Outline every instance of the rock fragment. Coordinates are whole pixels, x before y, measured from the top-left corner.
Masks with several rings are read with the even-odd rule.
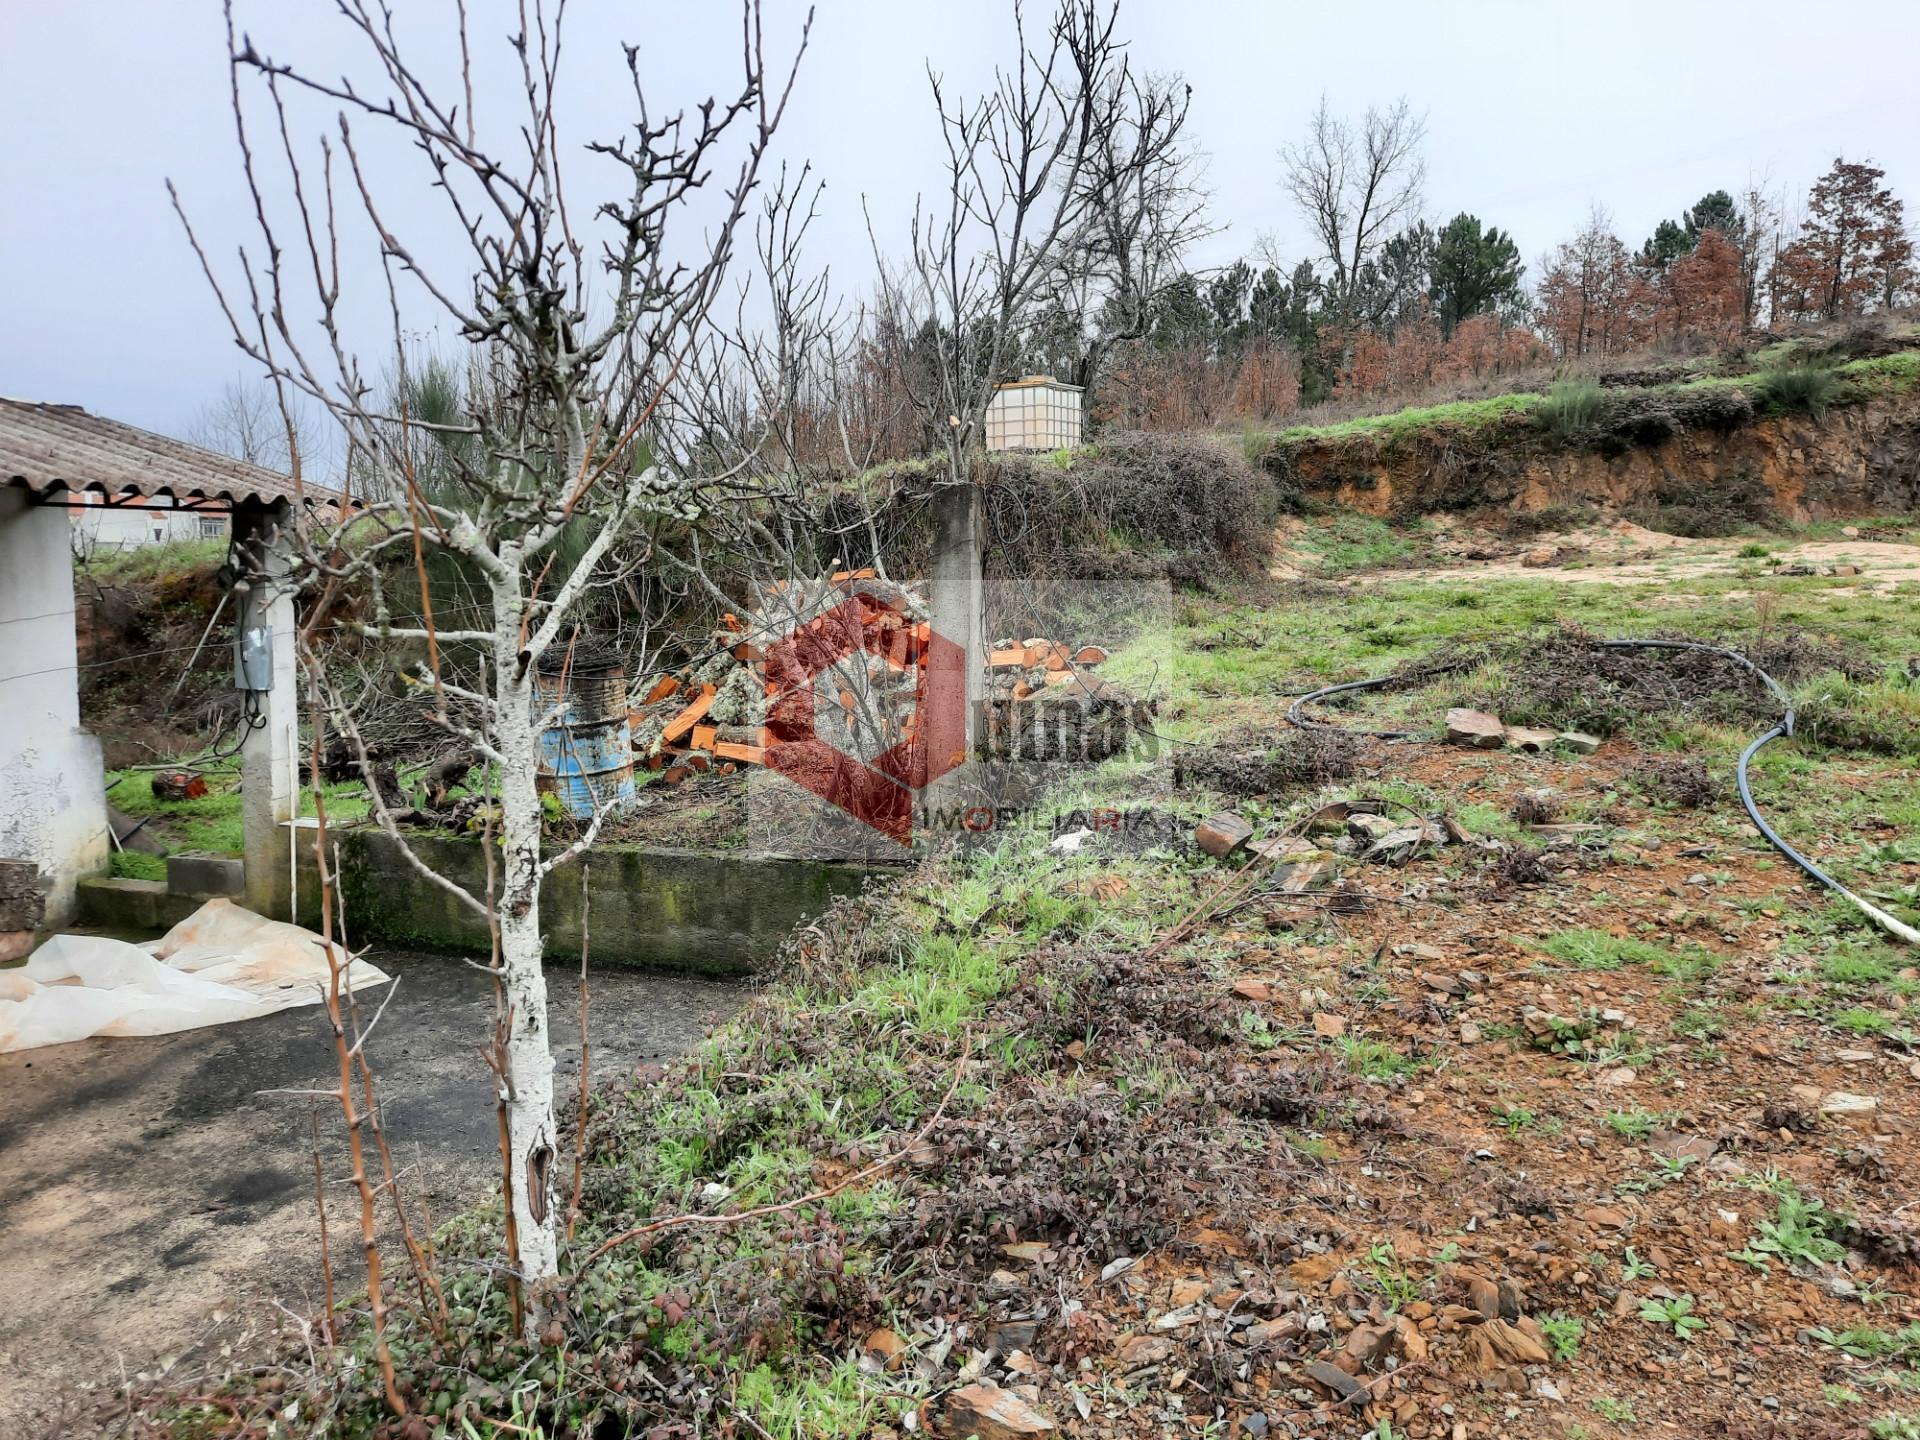
[[[1228,812],[1222,812],[1205,818],[1195,829],[1195,839],[1202,851],[1216,858],[1224,858],[1245,846],[1253,837],[1253,827],[1239,816]]]
[[[952,1393],[947,1402],[945,1415],[949,1433],[959,1436],[974,1435],[983,1440],[1013,1440],[1018,1437],[1052,1433],[1056,1427],[1052,1421],[1017,1394],[986,1382],[977,1382]]]
[[[1446,743],[1482,749],[1498,749],[1505,743],[1505,728],[1498,718],[1485,712],[1462,707],[1448,709],[1446,716]]]

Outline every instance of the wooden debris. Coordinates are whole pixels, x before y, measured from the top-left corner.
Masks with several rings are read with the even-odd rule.
[[[775,641],[751,621],[729,612],[711,637],[715,647],[695,666],[660,677],[630,702],[629,723],[633,727],[637,762],[680,778],[692,773],[734,773],[741,765],[766,765],[775,738],[764,724],[721,723],[709,717],[718,695],[726,690],[730,705],[721,712],[730,721],[741,719],[737,675],[723,663],[728,659],[747,667],[766,660]],[[840,613],[857,616],[871,677],[901,694],[932,649],[932,630],[916,592],[880,579],[872,568],[835,571],[828,580],[773,584],[771,593],[818,597],[821,584],[837,587],[854,602]],[[1087,668],[1108,658],[1101,645],[1072,646],[1044,637],[997,641],[990,653],[995,698],[1002,702],[1044,695],[1078,701],[1084,708],[1125,703],[1126,694],[1092,676]],[[782,683],[764,672],[755,672],[754,704],[779,701]],[[851,716],[870,703],[844,685],[829,701]],[[911,714],[898,722],[899,737],[911,741],[919,729]]]
[[[711,705],[717,688],[711,684],[698,687],[698,697],[675,717],[667,723],[662,733],[663,742],[670,744],[689,734],[697,723],[703,719]]]
[[[946,1431],[955,1436],[978,1436],[980,1440],[1010,1440],[1015,1437],[1045,1434],[1055,1430],[1054,1423],[1016,1393],[985,1382],[976,1382],[954,1392],[946,1401]]]

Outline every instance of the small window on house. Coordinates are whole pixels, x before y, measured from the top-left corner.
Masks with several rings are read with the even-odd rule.
[[[225,519],[220,517],[203,517],[198,518],[198,534],[204,538],[218,538],[225,533]]]

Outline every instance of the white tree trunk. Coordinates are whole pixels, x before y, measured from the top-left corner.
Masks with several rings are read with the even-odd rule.
[[[558,1275],[553,1179],[554,1138],[553,1073],[539,908],[542,814],[536,789],[537,751],[535,665],[519,677],[521,578],[517,562],[494,585],[497,747],[501,756],[501,885],[497,900],[504,985],[512,1019],[506,1058],[509,1145],[511,1154],[510,1201],[517,1231],[520,1273],[531,1290]],[[535,1330],[540,1307],[535,1301],[526,1307],[529,1331]]]

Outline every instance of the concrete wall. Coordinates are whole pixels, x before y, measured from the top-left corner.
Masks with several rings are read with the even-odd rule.
[[[615,846],[595,849],[586,871],[576,863],[549,877],[542,887],[542,915],[550,960],[577,963],[580,951],[583,874],[590,884],[590,963],[727,974],[750,973],[770,960],[789,931],[822,913],[835,897],[857,893],[870,878],[898,875],[896,867]],[[485,957],[490,941],[484,921],[412,867],[385,834],[371,828],[333,831],[340,846],[347,937],[356,947],[371,939]],[[163,931],[199,908],[204,897],[173,895],[163,882],[94,877],[80,887],[81,912],[86,922],[123,934]],[[419,836],[412,843],[436,872],[484,891],[484,855],[476,838]],[[309,927],[319,927],[319,888],[307,834],[300,858],[299,920]]]
[[[541,888],[542,918],[550,959],[576,961],[580,953],[583,873],[592,891],[586,915],[591,962],[727,973],[748,973],[767,962],[791,928],[822,913],[835,897],[857,893],[870,876],[899,873],[890,869],[810,860],[612,846],[595,848],[585,869],[577,862],[549,876]],[[341,832],[348,938],[372,936],[410,945],[485,954],[490,943],[485,921],[408,864],[391,838],[374,829]],[[486,861],[479,840],[450,836],[420,836],[413,840],[414,851],[440,874],[484,894]],[[318,888],[309,853],[302,856],[300,907],[305,922],[317,922]]]
[[[99,742],[80,728],[71,528],[65,509],[29,506],[24,489],[0,485],[0,858],[31,860],[49,879],[46,924],[58,927],[72,916],[77,879],[105,865],[110,847]]]

